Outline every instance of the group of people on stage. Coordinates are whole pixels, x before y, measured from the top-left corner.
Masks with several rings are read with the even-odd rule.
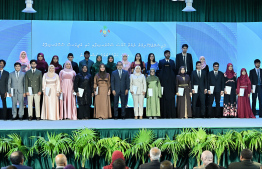
[[[127,54],[122,54],[122,60],[115,63],[113,55],[109,55],[106,64],[102,63],[102,55],[97,55],[95,63],[89,59],[90,55],[89,51],[84,52],[85,59],[79,62],[79,65],[73,61],[74,57],[72,53],[68,53],[68,59],[63,66],[59,63],[59,57],[54,55],[49,66],[45,60],[43,53],[38,53],[37,60],[33,60],[29,61],[26,52],[22,50],[18,61],[14,63],[14,71],[9,74],[4,68],[6,64],[5,60],[0,60],[0,93],[3,105],[3,111],[4,119],[7,119],[7,111],[6,102],[7,92],[12,98],[12,115],[14,120],[17,116],[17,103],[19,103],[19,111],[18,115],[21,120],[24,114],[24,106],[28,104],[28,110],[29,120],[33,119],[33,105],[34,103],[36,116],[37,120],[43,119],[54,120],[70,119],[73,120],[90,118],[90,108],[93,99],[94,111],[94,118],[103,119],[113,118],[118,120],[118,111],[119,97],[121,100],[121,118],[125,119],[125,110],[127,105],[129,89],[133,98],[135,119],[143,119],[143,110],[144,98],[147,98],[146,109],[146,116],[150,118],[191,118],[204,117],[215,118],[226,117],[255,118],[256,108],[256,98],[259,97],[259,117],[262,117],[262,84],[261,80],[262,69],[260,69],[260,59],[254,60],[255,68],[251,70],[248,78],[246,69],[242,68],[238,79],[231,63],[228,64],[225,73],[219,72],[219,63],[213,63],[213,70],[209,72],[209,68],[203,56],[196,63],[196,69],[193,71],[193,62],[191,53],[187,53],[188,45],[184,44],[182,47],[182,53],[177,54],[175,61],[170,58],[170,50],[163,51],[165,58],[156,63],[154,53],[149,53],[147,63],[143,63],[140,52],[135,55],[134,62],[129,63]],[[220,106],[221,95],[224,95],[223,113],[221,115]],[[252,108],[251,110],[249,97],[252,92]],[[211,110],[215,98],[216,106],[215,111]],[[76,101],[79,106],[78,113],[76,106]],[[200,110],[196,107],[199,103]],[[177,111],[175,106],[177,99]]]

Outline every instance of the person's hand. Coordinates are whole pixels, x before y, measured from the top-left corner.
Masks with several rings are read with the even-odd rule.
[[[92,97],[94,97],[94,93],[92,93]]]
[[[12,94],[9,94],[9,97],[12,97]]]
[[[5,94],[5,99],[7,96],[7,91]]]
[[[179,93],[176,93],[177,96],[179,96]]]
[[[125,90],[125,95],[129,94],[128,93],[128,90]]]
[[[24,92],[23,97],[26,97],[26,93],[25,94]]]
[[[192,93],[190,93],[190,97],[192,97]]]
[[[208,94],[211,94],[211,91],[209,89]]]
[[[143,95],[147,94],[145,93],[147,92],[143,92]]]
[[[133,90],[132,92],[131,90],[131,94],[134,94]]]
[[[108,92],[108,95],[110,95],[110,89]]]
[[[240,94],[237,95],[240,96]]]
[[[96,91],[94,91],[94,94],[97,95]]]
[[[223,91],[221,91],[221,95],[225,94],[224,93]],[[226,94],[227,94],[226,92],[225,95]]]
[[[225,94],[227,94],[227,92],[226,91],[224,91]],[[221,92],[222,93],[222,92]],[[222,94],[221,94],[222,95]]]
[[[30,95],[28,91],[26,94],[28,97]]]
[[[205,95],[207,93],[207,89],[205,89],[204,92]]]
[[[60,95],[60,93],[59,93],[56,94],[58,98]]]
[[[193,95],[195,92],[195,90],[193,88],[192,91]]]
[[[41,94],[41,92],[38,92],[39,97]]]
[[[248,97],[250,97],[250,94],[248,94]]]
[[[115,97],[116,94],[115,89],[114,91],[113,89],[112,93]]]
[[[76,94],[79,98],[79,92],[78,92]]]
[[[251,93],[253,93],[253,90],[251,90]]]
[[[44,97],[46,94],[44,90],[43,93]]]

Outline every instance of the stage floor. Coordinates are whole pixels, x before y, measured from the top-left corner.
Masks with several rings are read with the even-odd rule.
[[[207,128],[262,128],[262,118],[255,118],[257,119],[250,119],[228,118],[220,118],[204,119],[200,118],[196,119],[158,119],[154,120],[144,119],[140,120],[130,119],[121,120],[123,119],[113,120],[115,119],[99,120],[95,119],[87,120],[66,120],[54,121],[44,120],[38,121],[34,120],[30,121],[26,120],[21,121],[17,120],[12,121],[10,120],[4,121],[0,119],[0,130],[27,130],[34,129],[32,130],[55,129],[77,129],[86,127],[96,129],[127,129],[150,128],[168,129],[173,128],[196,128],[200,127]]]

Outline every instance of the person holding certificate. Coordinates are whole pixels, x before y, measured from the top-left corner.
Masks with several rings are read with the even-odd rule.
[[[191,90],[191,86],[190,77],[185,71],[185,67],[183,66],[181,66],[179,70],[178,74],[176,78],[176,86],[177,104],[178,118],[185,118],[192,117],[191,104],[191,97],[192,95]],[[181,93],[178,91],[182,89],[183,92]]]
[[[250,104],[250,99],[249,99],[251,91],[251,84],[250,80],[248,76],[245,68],[242,68],[241,71],[241,75],[237,80],[237,89],[238,99],[237,108],[238,118],[255,118],[255,117],[252,111]]]
[[[131,73],[130,80],[130,91],[133,97],[134,111],[135,119],[137,119],[139,115],[141,120],[143,117],[143,111],[144,99],[146,91],[146,80],[144,74],[141,73],[141,68],[140,66],[136,66],[132,75]]]
[[[224,93],[225,93],[224,97],[223,114],[224,117],[237,117],[236,99],[236,89],[237,85],[236,76],[237,76],[233,69],[233,65],[230,63],[227,64],[227,69],[225,73],[224,72],[225,84],[225,89]]]
[[[99,118],[100,120],[105,119],[111,118],[112,116],[111,112],[110,93],[110,75],[106,71],[105,65],[102,63],[99,67],[99,72],[95,75],[94,80],[94,88],[93,88],[95,96],[94,111],[94,118]]]
[[[81,120],[82,119],[90,119],[90,107],[92,103],[93,89],[93,84],[94,82],[90,73],[88,73],[88,69],[87,65],[83,65],[85,64],[81,65],[82,69],[76,76],[75,80],[74,81],[74,90],[77,96],[78,106],[79,104],[79,110],[77,114],[78,117],[77,118]]]
[[[216,62],[214,63],[213,64],[213,71],[210,71],[208,77],[208,95],[209,93],[208,102],[208,117],[210,118],[217,117],[215,118],[220,118],[221,116],[220,107],[220,103],[221,95],[223,95],[224,91],[224,76],[222,72],[218,70],[219,68],[219,64],[220,63]],[[216,107],[215,111],[211,110],[214,108],[212,107],[214,100],[215,97]]]
[[[48,120],[59,120],[59,98],[61,88],[60,87],[60,80],[58,74],[55,73],[55,69],[56,70],[54,65],[50,65],[48,68],[48,72],[46,73],[44,73],[42,82],[43,100],[42,108],[41,119]]]

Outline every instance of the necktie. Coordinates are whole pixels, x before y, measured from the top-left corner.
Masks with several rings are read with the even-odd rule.
[[[35,70],[33,70],[33,75],[35,72]]]
[[[198,71],[198,76],[200,79],[200,71]]]
[[[19,78],[18,73],[17,71],[16,73],[16,78],[18,79]]]
[[[119,75],[120,79],[122,75],[122,71],[120,70],[119,70]]]
[[[260,73],[260,69],[257,69],[258,81],[258,85],[261,85]]]
[[[2,72],[2,71],[0,71],[0,78],[1,80]]]
[[[185,55],[183,55],[183,60],[185,64]]]
[[[217,76],[217,72],[215,72],[215,78]]]

